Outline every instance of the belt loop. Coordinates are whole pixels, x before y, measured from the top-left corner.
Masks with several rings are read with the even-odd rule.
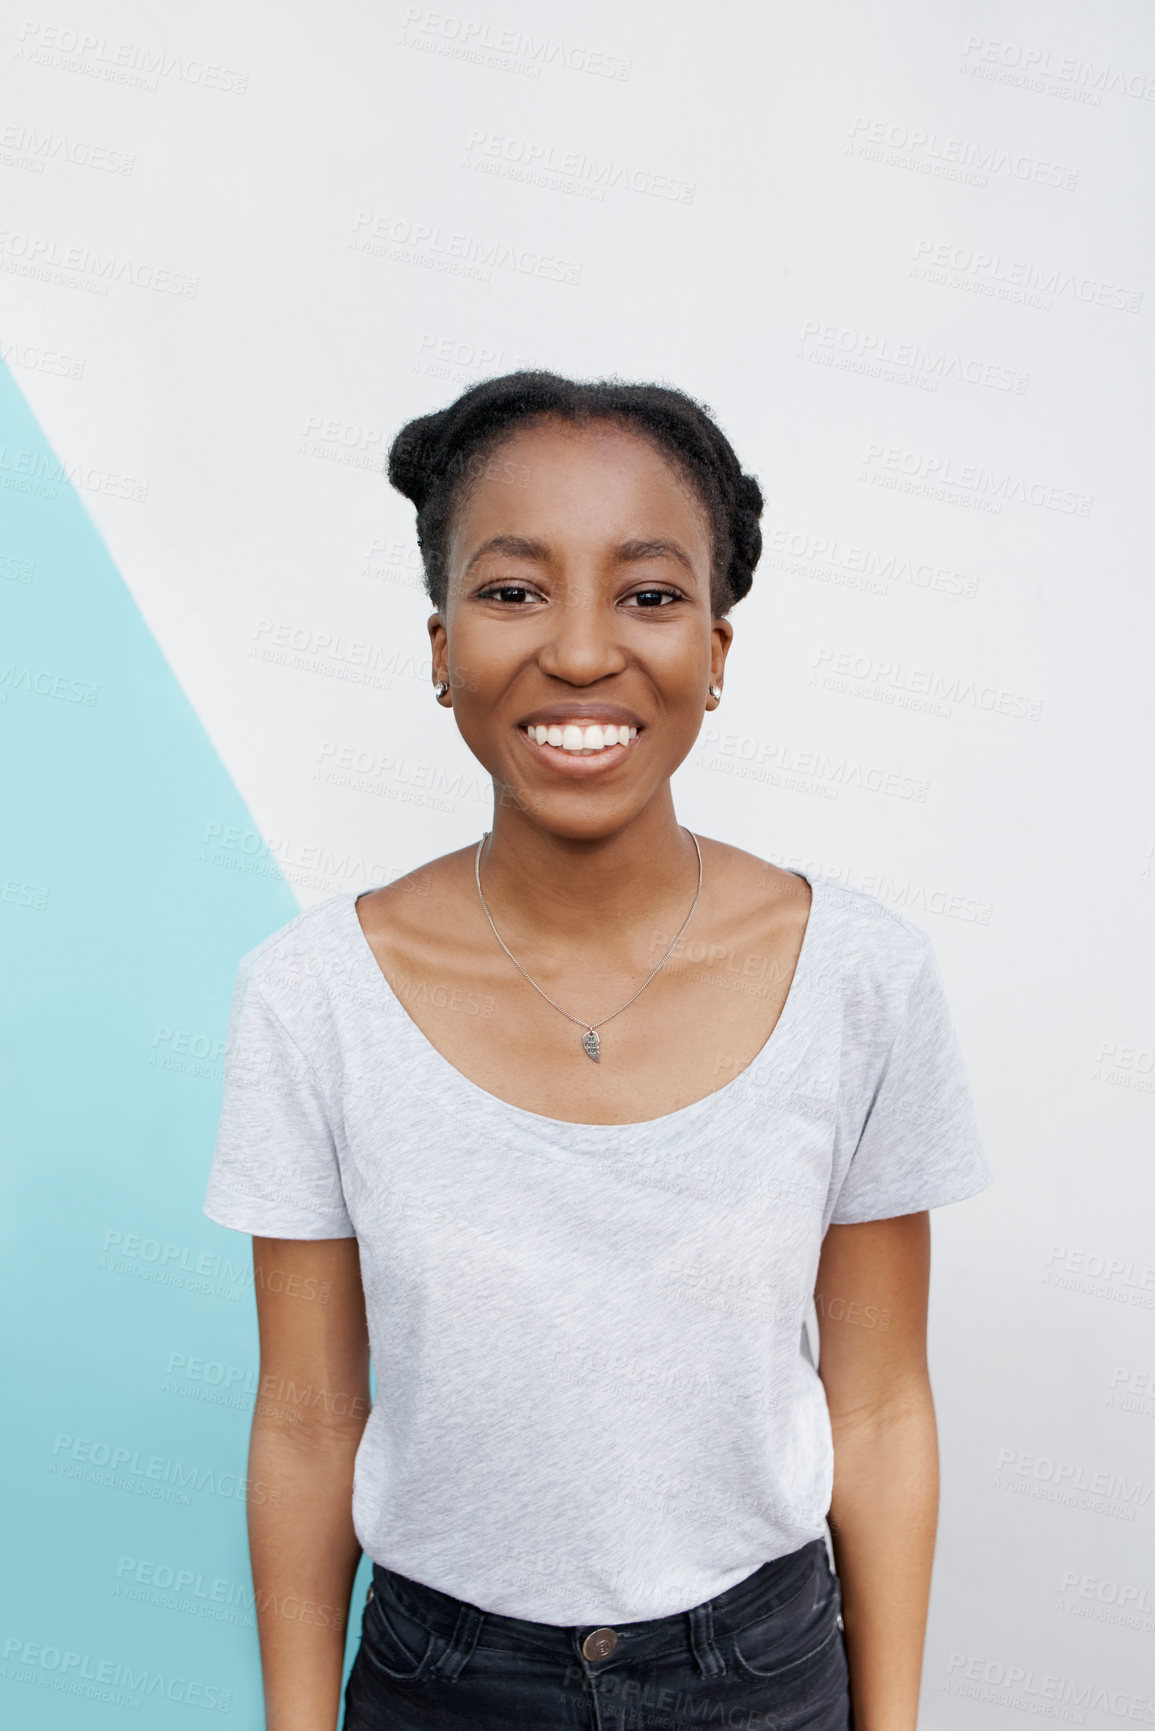
[[[462,1602],[455,1627],[447,1648],[431,1668],[431,1675],[437,1675],[451,1680],[456,1679],[472,1655],[484,1623],[485,1614],[472,1605]]]
[[[726,1674],[725,1662],[716,1644],[713,1621],[712,1601],[707,1601],[688,1610],[685,1614],[688,1620],[690,1646],[699,1671],[705,1677],[716,1677]]]

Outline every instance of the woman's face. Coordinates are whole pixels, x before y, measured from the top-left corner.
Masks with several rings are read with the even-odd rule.
[[[499,804],[514,805],[543,828],[565,837],[594,839],[622,828],[662,791],[695,742],[709,699],[708,685],[720,682],[733,628],[713,615],[711,600],[711,531],[704,505],[653,443],[613,422],[572,425],[555,419],[513,432],[485,461],[454,516],[447,545],[447,606],[430,620],[434,678],[448,682],[458,726],[471,750],[494,778]]]

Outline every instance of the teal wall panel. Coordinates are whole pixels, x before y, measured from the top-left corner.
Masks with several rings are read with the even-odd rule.
[[[228,871],[211,845],[220,827],[257,828],[56,456],[7,372],[0,370],[0,734],[2,738],[0,936],[3,952],[5,1362],[10,1393],[2,1426],[5,1556],[0,1588],[0,1717],[6,1725],[92,1728],[134,1724],[188,1726],[192,1707],[249,1727],[263,1723],[245,1523],[245,1462],[257,1363],[250,1239],[211,1224],[200,1211],[217,1121],[228,1005],[238,957],[298,912],[296,899],[270,855]]]

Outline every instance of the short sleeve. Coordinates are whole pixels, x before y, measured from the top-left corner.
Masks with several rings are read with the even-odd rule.
[[[255,1235],[310,1240],[355,1236],[342,1191],[336,1146],[322,1091],[314,1069],[264,995],[252,970],[251,957],[244,957],[238,970],[228,1021],[221,1114],[204,1207],[205,1214],[218,1224]]]
[[[888,1051],[831,1216],[832,1224],[856,1223],[921,1211],[972,1196],[989,1185],[993,1178],[980,1138],[972,1096],[934,951],[928,940],[922,964],[912,984],[899,1027]]]

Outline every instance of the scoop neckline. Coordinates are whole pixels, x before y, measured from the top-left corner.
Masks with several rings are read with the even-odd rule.
[[[720,1087],[673,1111],[642,1120],[610,1124],[552,1118],[519,1106],[488,1091],[463,1073],[436,1047],[405,1008],[382,969],[361,926],[355,905],[362,897],[385,885],[374,885],[341,897],[349,924],[349,936],[374,975],[385,1006],[393,1010],[429,1061],[442,1068],[465,1093],[484,1104],[532,1124],[568,1132],[612,1133],[648,1130],[655,1126],[672,1125],[704,1110],[712,1102],[717,1102],[749,1077],[782,1041],[798,1014],[797,1003],[810,989],[812,969],[810,965],[816,916],[823,879],[786,867],[809,884],[811,902],[789,990],[774,1027],[749,1064]]]

